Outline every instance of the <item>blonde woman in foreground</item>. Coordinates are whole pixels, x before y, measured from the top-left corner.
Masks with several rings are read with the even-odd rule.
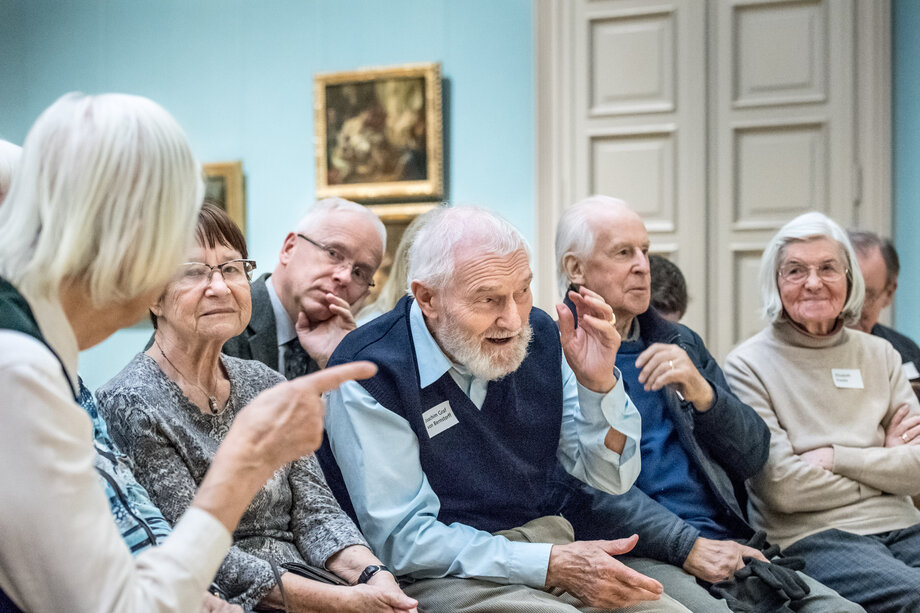
[[[7,198],[0,208],[0,421],[0,544],[0,611],[195,611],[231,543],[231,534],[253,495],[278,467],[315,450],[321,442],[324,407],[320,394],[349,378],[370,376],[375,370],[371,364],[349,364],[278,385],[257,396],[236,419],[190,507],[164,543],[133,558],[118,531],[94,471],[91,420],[76,401],[78,353],[142,318],[174,273],[190,245],[203,190],[199,167],[179,126],[165,110],[146,98],[114,94],[91,96],[67,94],[40,115],[25,141],[20,168]]]

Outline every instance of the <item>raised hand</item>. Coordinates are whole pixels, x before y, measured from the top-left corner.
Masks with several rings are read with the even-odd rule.
[[[325,368],[329,358],[342,339],[347,333],[356,328],[356,321],[347,301],[342,298],[331,293],[327,293],[328,308],[334,315],[330,318],[312,326],[304,313],[300,311],[295,327],[299,340],[304,349],[317,363],[321,368]]]
[[[580,384],[593,391],[603,393],[610,391],[616,383],[614,372],[616,357],[621,341],[620,335],[615,328],[615,319],[611,307],[596,293],[582,286],[578,292],[569,291],[568,297],[575,304],[578,316],[577,327],[570,309],[564,305],[557,305],[556,310],[558,315],[562,346],[566,359]]]
[[[631,538],[606,541],[578,541],[564,545],[554,545],[551,550],[546,582],[546,587],[561,588],[590,606],[600,608],[620,608],[644,601],[659,599],[664,590],[660,583],[624,565],[612,557],[630,552],[639,538],[635,534]]]

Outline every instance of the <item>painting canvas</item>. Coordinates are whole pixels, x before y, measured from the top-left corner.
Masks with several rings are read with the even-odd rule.
[[[360,201],[417,198],[437,199],[443,195],[442,164],[441,87],[440,64],[431,63],[316,75],[314,82],[315,112],[316,185],[318,197],[338,196]]]
[[[207,163],[202,166],[205,178],[205,197],[216,202],[224,208],[230,217],[240,228],[245,236],[246,230],[245,224],[246,216],[245,177],[243,173],[241,160],[230,162]]]

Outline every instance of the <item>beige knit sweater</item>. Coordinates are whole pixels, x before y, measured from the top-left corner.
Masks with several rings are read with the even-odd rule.
[[[785,320],[771,325],[736,348],[727,358],[725,373],[734,392],[760,414],[771,430],[770,456],[762,471],[747,482],[750,493],[749,514],[753,526],[766,530],[769,540],[783,547],[819,531],[835,528],[859,534],[872,534],[907,527],[920,522],[920,513],[908,497],[920,493],[920,446],[884,447],[885,428],[900,404],[909,403],[912,411],[920,412],[920,406],[903,374],[899,355],[886,340],[844,327],[825,337],[810,336]],[[828,445],[834,448],[834,464],[832,472],[806,463],[798,454]],[[863,389],[837,388],[831,369],[859,370],[863,384]]]

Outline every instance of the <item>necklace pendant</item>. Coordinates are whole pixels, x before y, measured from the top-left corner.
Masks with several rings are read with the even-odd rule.
[[[215,415],[218,413],[218,407],[216,398],[213,396],[208,396],[208,403],[210,412]]]

